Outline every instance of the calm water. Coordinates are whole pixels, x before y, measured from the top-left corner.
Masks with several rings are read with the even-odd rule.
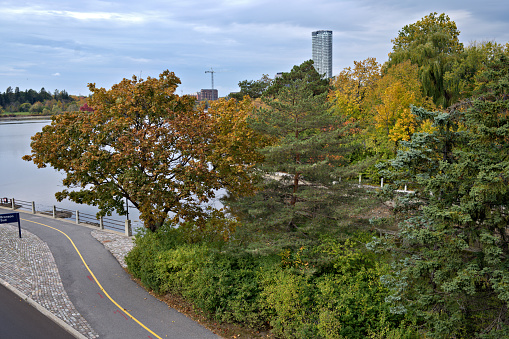
[[[21,120],[17,121],[0,121],[0,197],[5,197],[28,201],[35,201],[37,210],[50,210],[54,204],[58,207],[95,215],[98,211],[96,207],[76,203],[66,200],[59,202],[55,199],[55,193],[64,189],[62,182],[65,175],[49,167],[40,169],[32,162],[28,162],[21,159],[23,155],[30,154],[31,150],[30,146],[31,138],[34,134],[41,131],[44,126],[50,124],[50,120]],[[133,228],[140,227],[139,212],[133,208],[129,208],[129,216],[133,223]],[[113,219],[126,220],[126,216],[112,215]]]

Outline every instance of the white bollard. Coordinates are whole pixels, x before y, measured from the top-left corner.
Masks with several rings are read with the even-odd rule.
[[[128,236],[132,236],[131,224],[131,220],[127,219],[126,221],[125,219],[125,235]]]
[[[384,179],[382,176],[381,181],[381,188],[385,187],[384,186]]]

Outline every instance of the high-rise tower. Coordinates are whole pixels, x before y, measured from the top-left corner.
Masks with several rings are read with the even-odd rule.
[[[319,74],[325,74],[325,77],[330,78],[332,77],[332,31],[328,30],[320,30],[312,32],[312,58],[314,62],[314,65]]]

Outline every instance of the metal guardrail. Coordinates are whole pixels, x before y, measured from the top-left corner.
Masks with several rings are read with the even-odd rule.
[[[131,220],[128,219],[124,221],[117,220],[112,218],[102,217],[98,218],[94,215],[88,214],[75,209],[75,211],[54,206],[50,207],[39,205],[40,209],[37,211],[35,202],[26,201],[12,198],[8,198],[0,198],[0,207],[29,211],[34,214],[38,213],[39,214],[49,215],[55,218],[60,218],[72,220],[75,220],[76,224],[84,224],[97,227],[99,229],[109,229],[122,232],[127,236],[132,236]]]

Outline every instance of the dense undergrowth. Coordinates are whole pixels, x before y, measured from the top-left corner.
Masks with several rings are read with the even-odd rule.
[[[358,219],[358,214],[368,217],[373,207],[374,199],[367,194],[350,199],[350,218],[345,214],[335,229],[323,230],[304,246],[296,247],[286,246],[282,248],[273,247],[272,251],[254,251],[258,241],[266,241],[266,238],[257,238],[241,226],[229,242],[215,241],[210,237],[199,239],[190,237],[188,228],[173,228],[169,224],[154,233],[147,231],[137,236],[135,247],[126,258],[129,270],[146,287],[159,294],[172,294],[181,296],[203,312],[212,320],[223,323],[234,323],[260,331],[268,331],[272,336],[284,338],[409,338],[418,337],[411,323],[405,316],[390,313],[385,301],[388,291],[380,282],[380,277],[390,270],[387,258],[367,250],[365,245],[375,235]],[[249,243],[241,239],[249,235]]]

